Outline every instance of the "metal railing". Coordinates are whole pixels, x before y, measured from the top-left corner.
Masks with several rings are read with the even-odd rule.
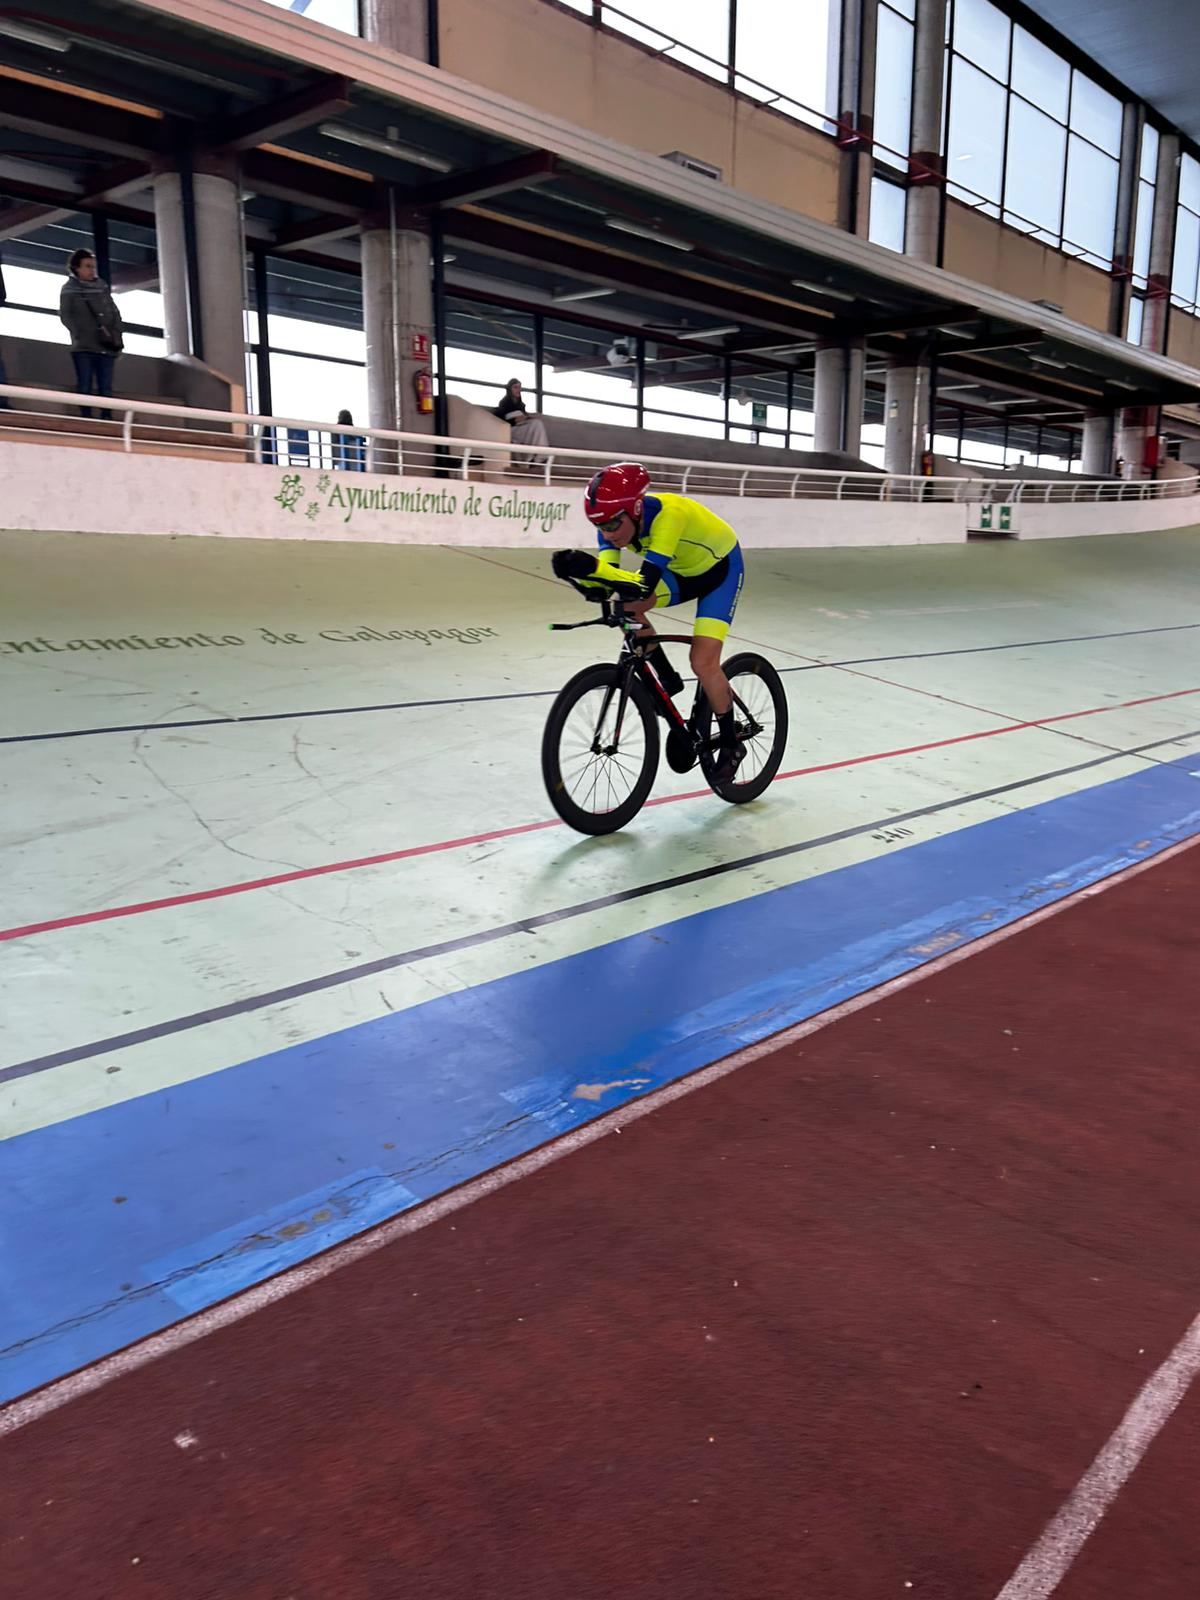
[[[551,488],[577,488],[613,459],[612,452],[464,437],[335,425],[316,420],[208,410],[123,398],[87,397],[86,407],[105,415],[82,416],[85,400],[78,394],[0,384],[0,436],[117,449],[125,453],[164,454],[293,470],[419,476]],[[877,471],[779,466],[763,460],[732,463],[637,452],[659,488],[682,493],[796,500],[805,498],[922,504],[981,502],[1030,504],[1155,500],[1200,495],[1200,475],[1153,480],[1021,479],[1005,474],[906,476]]]

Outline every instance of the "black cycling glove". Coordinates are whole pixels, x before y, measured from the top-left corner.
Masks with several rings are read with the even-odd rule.
[[[596,555],[577,549],[555,551],[552,557],[552,568],[556,577],[566,580],[590,578],[595,574],[597,563]]]

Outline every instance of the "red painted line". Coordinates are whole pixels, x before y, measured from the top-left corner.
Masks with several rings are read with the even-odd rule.
[[[557,817],[476,834],[287,872],[266,877],[0,930],[0,942],[211,900],[334,874],[433,854],[563,826]],[[1200,694],[1200,686],[988,729],[929,742],[852,757],[777,774],[777,782],[929,751],[1091,716]],[[659,806],[707,796],[712,792],[707,788],[648,799],[647,806]]]
[[[77,926],[220,898],[323,876],[392,862],[515,836],[562,825],[557,817],[446,841],[437,842],[283,873],[257,879],[86,913],[73,915],[0,931],[0,942],[64,928]]]

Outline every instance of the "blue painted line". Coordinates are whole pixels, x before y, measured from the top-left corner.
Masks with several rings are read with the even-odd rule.
[[[103,1356],[336,1241],[530,1150],[549,1138],[1057,899],[1200,830],[1200,803],[1193,756],[1137,774],[639,934],[8,1141],[0,1150],[0,1175],[8,1199],[0,1236],[0,1279],[6,1291],[0,1334],[0,1396],[10,1398]]]

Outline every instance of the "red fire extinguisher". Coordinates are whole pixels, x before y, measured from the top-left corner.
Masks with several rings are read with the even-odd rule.
[[[419,414],[425,415],[433,413],[434,408],[434,394],[432,374],[428,369],[421,369],[413,375],[413,386]]]

